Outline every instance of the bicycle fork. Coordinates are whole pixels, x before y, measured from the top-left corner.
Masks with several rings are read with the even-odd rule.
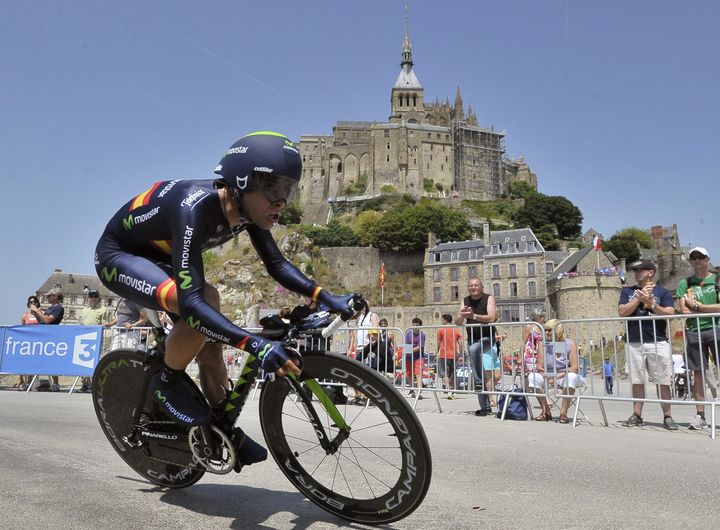
[[[349,438],[351,428],[349,426],[331,398],[318,382],[314,379],[307,379],[302,382],[311,392],[326,411],[333,422],[333,427],[337,428],[339,432],[331,441],[312,403],[311,397],[305,390],[295,375],[291,373],[286,378],[288,382],[294,389],[299,397],[321,446],[325,451],[327,455],[334,455],[342,444]]]

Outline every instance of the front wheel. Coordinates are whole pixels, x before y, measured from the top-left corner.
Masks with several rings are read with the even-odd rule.
[[[304,367],[300,381],[314,379],[327,391],[349,428],[349,433],[335,453],[329,453],[320,445],[316,430],[322,428],[332,441],[340,432],[340,428],[318,401],[313,401],[312,405],[320,420],[321,425],[309,414],[294,385],[284,378],[265,383],[260,400],[260,417],[263,433],[273,457],[285,475],[308,499],[329,512],[353,522],[376,524],[389,523],[406,517],[420,505],[429,488],[432,466],[430,448],[419,420],[407,402],[384,377],[353,360],[332,353],[318,354],[308,353],[303,357]],[[357,396],[364,405],[352,405],[349,398]]]

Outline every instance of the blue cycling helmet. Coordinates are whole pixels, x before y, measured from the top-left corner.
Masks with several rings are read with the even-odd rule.
[[[260,191],[272,202],[284,201],[286,203],[291,200],[301,178],[302,166],[301,158],[295,143],[280,133],[269,131],[258,131],[246,135],[232,145],[225,153],[214,172],[222,177],[223,181],[238,201],[246,191]]]

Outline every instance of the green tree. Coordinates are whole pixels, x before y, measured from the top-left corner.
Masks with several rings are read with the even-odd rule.
[[[357,246],[360,242],[358,237],[350,227],[341,223],[336,220],[332,220],[327,226],[323,227],[307,225],[301,225],[299,229],[301,233],[307,237],[316,245],[322,247],[330,247]]]
[[[364,246],[375,246],[377,241],[383,214],[377,211],[371,210],[365,210],[356,217],[352,224],[352,229],[358,237],[361,245]]]
[[[443,241],[468,239],[473,234],[466,217],[458,210],[452,210],[429,200],[423,200],[417,205],[394,209],[383,215],[377,224],[377,231],[372,234],[373,246],[383,249],[393,249],[409,251],[425,249],[427,242],[428,232],[432,232]]]
[[[557,229],[558,237],[562,239],[572,239],[580,236],[583,216],[579,209],[565,197],[559,196],[549,196],[539,193],[529,194],[525,201],[525,205],[513,215],[513,220],[517,226],[529,226],[535,231],[546,225],[554,225]]]
[[[510,184],[509,187],[509,196],[512,198],[519,198],[526,199],[530,196],[538,192],[528,183],[524,181],[518,181]]]
[[[552,225],[545,225],[533,232],[538,239],[538,240],[545,250],[559,250],[561,247],[556,237],[555,231],[555,227]]]
[[[635,227],[628,227],[618,231],[609,239],[602,242],[602,249],[611,252],[619,259],[625,259],[628,264],[640,258],[640,248],[651,248],[652,244],[652,240],[649,234],[643,230]]]
[[[303,212],[298,202],[293,202],[284,207],[280,215],[279,224],[286,226],[293,224],[297,224],[301,223]]]

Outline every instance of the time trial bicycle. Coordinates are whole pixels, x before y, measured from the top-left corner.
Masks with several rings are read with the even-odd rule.
[[[262,335],[275,340],[283,340],[287,351],[296,351],[303,373],[284,377],[264,376],[259,401],[259,415],[263,436],[276,463],[293,485],[310,500],[326,511],[353,522],[375,524],[389,523],[406,517],[422,503],[431,482],[432,460],[429,445],[421,424],[409,404],[385,377],[365,365],[344,355],[315,348],[305,349],[301,357],[295,348],[304,337],[329,336],[347,320],[368,309],[366,302],[356,294],[350,311],[335,319],[327,312],[314,313],[295,324],[287,324],[278,318],[265,319]],[[214,407],[212,419],[208,427],[189,427],[176,422],[154,402],[148,390],[151,377],[163,367],[164,334],[158,333],[157,346],[148,351],[121,349],[110,352],[100,360],[93,378],[92,397],[100,426],[115,450],[132,469],[151,482],[169,488],[182,488],[194,484],[207,472],[222,474],[241,469],[236,451],[242,431],[233,427],[261,372],[259,361],[250,355],[234,385],[220,407]],[[206,401],[197,385],[185,374],[188,389],[197,399]],[[354,393],[368,398],[363,407],[352,406],[348,397]]]

